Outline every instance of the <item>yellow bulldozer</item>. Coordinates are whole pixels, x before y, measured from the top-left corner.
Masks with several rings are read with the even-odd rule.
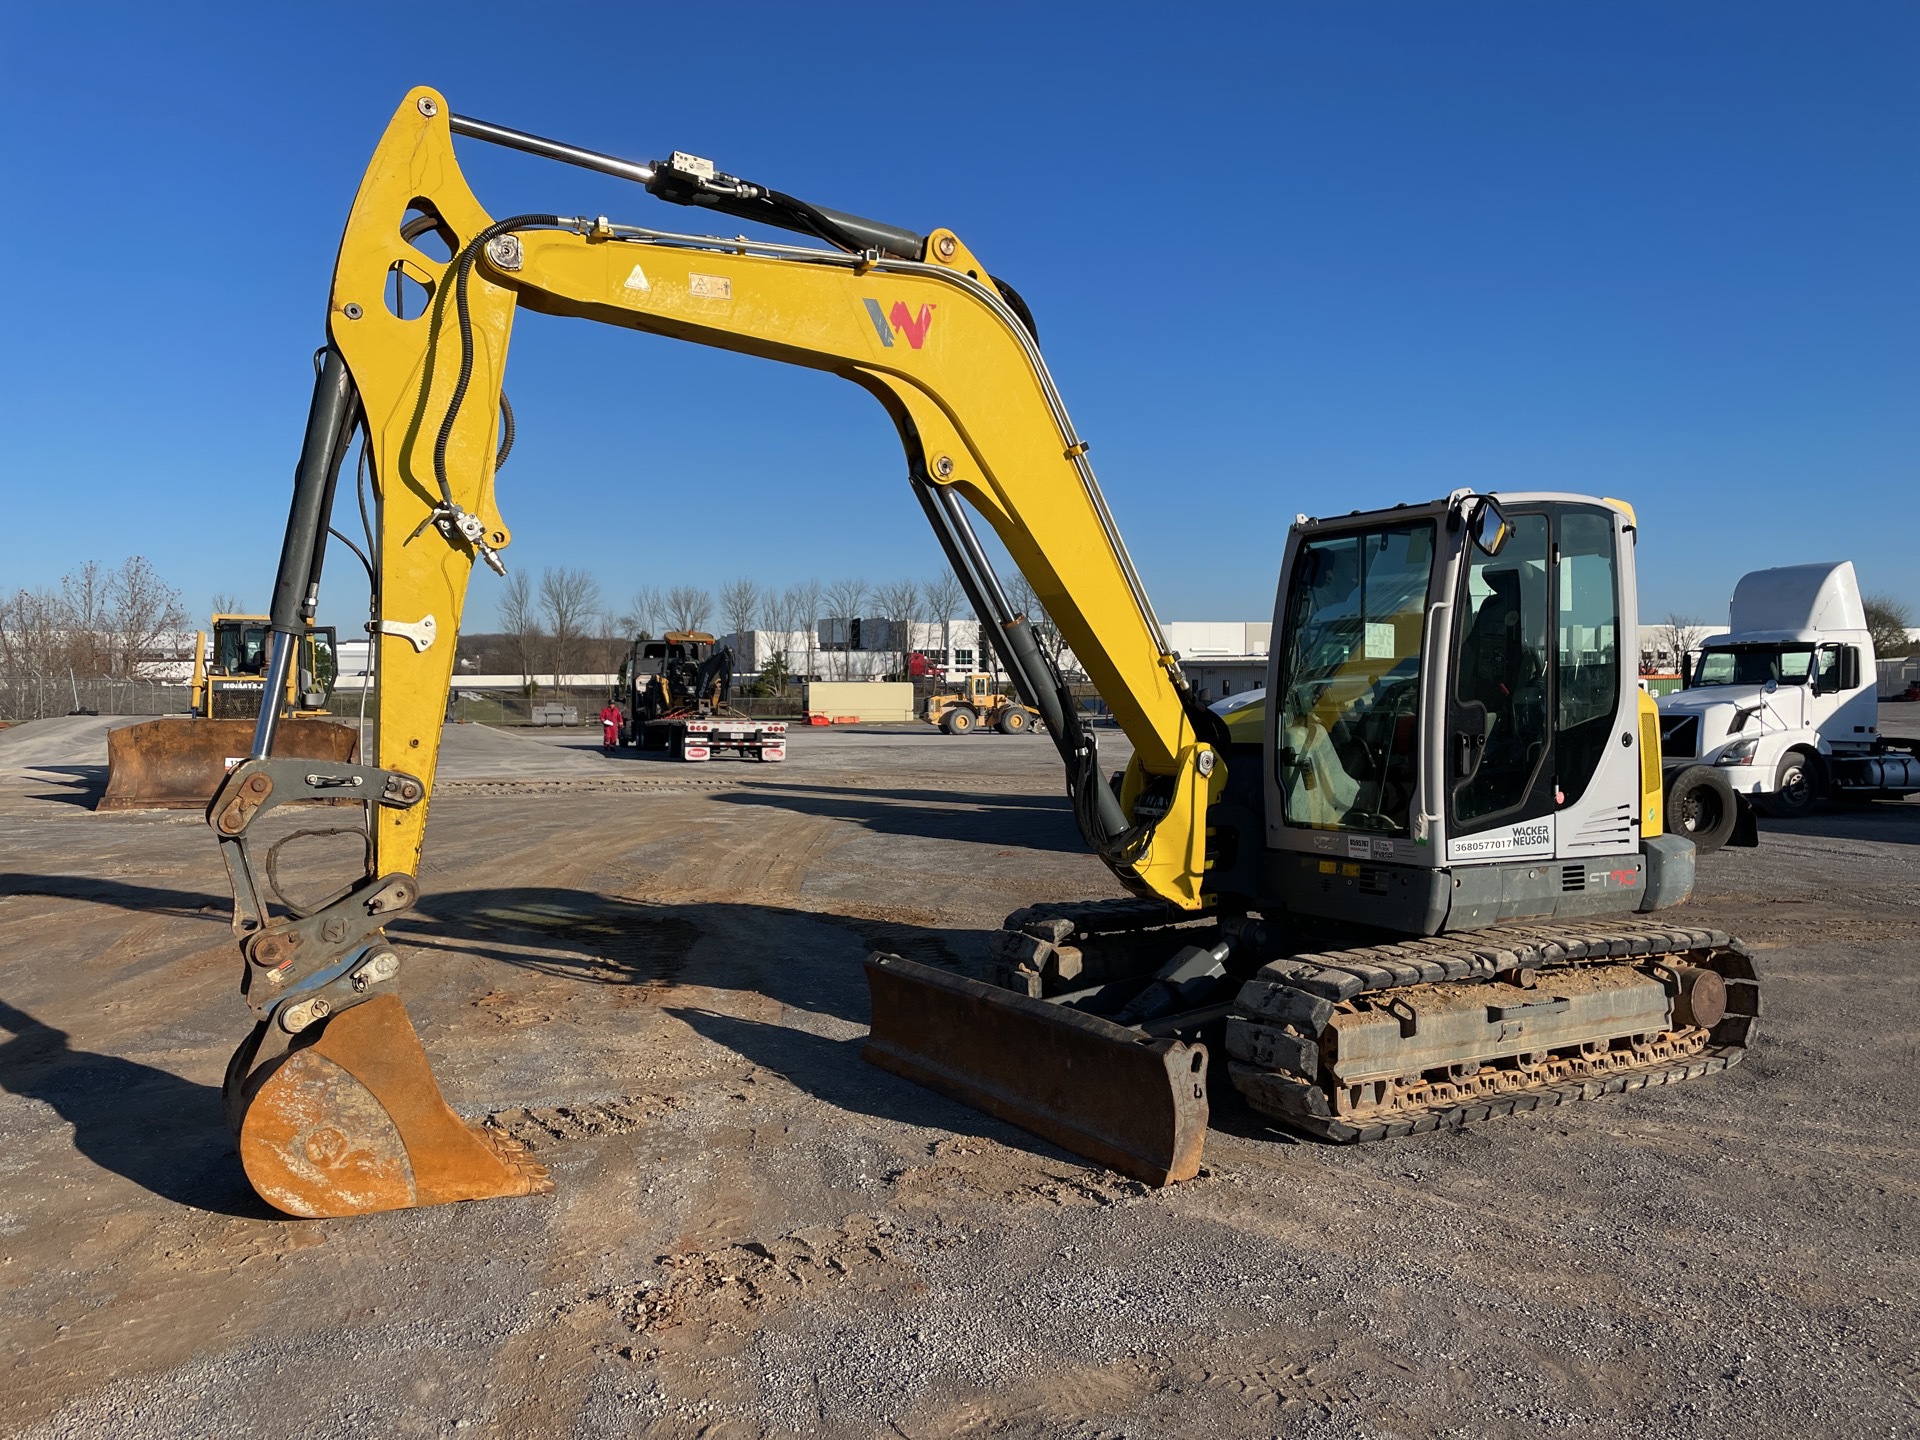
[[[270,616],[216,613],[196,637],[188,716],[168,716],[111,729],[108,733],[109,778],[97,810],[203,809],[230,770],[249,754],[263,701],[274,640]],[[355,728],[323,719],[337,678],[337,650],[334,626],[309,626],[297,643],[296,663],[287,669],[284,704],[289,717],[276,732],[275,755],[350,762],[358,753]]]

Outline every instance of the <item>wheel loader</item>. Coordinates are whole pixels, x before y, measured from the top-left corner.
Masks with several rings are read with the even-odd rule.
[[[932,695],[927,699],[925,718],[948,735],[966,735],[985,726],[1004,734],[1025,734],[1033,728],[1033,713],[1016,698],[993,691],[991,677],[982,671],[967,675],[965,692]]]
[[[275,635],[302,634],[343,459],[358,442],[374,588],[378,715],[371,763],[322,765],[273,757],[280,707],[263,707],[251,750],[207,810],[233,880],[244,997],[257,1022],[231,1062],[224,1092],[247,1176],[266,1201],[297,1216],[340,1215],[547,1190],[544,1169],[447,1107],[401,999],[402,954],[383,928],[413,904],[464,595],[476,560],[501,573],[511,537],[495,481],[512,439],[502,387],[513,322],[521,308],[813,367],[873,394],[901,439],[907,481],[1027,706],[1059,750],[1072,815],[1126,897],[1017,911],[993,941],[994,973],[984,980],[878,953],[866,962],[873,1014],[866,1059],[1155,1185],[1192,1177],[1202,1159],[1212,1057],[1225,1050],[1224,1083],[1274,1123],[1334,1142],[1380,1140],[1707,1074],[1739,1061],[1755,1034],[1759,983],[1743,945],[1675,914],[1694,888],[1694,845],[1663,829],[1657,711],[1634,680],[1636,512],[1624,501],[1553,492],[1454,493],[1385,510],[1300,519],[1271,542],[1280,555],[1266,701],[1222,718],[1199,701],[1171,650],[1038,347],[1028,307],[949,229],[917,232],[805,201],[683,152],[641,163],[452,113],[438,91],[410,91],[383,134],[350,212],[327,303],[326,334],[273,597]],[[805,237],[804,243],[544,212],[495,219],[469,191],[455,158],[456,135],[626,179],[659,200]],[[278,902],[249,841],[259,817],[290,801],[346,796],[363,801],[372,845],[363,880],[312,912]],[[1116,776],[991,564],[974,517],[993,528],[1134,748]],[[428,286],[432,305],[409,318],[382,296],[397,275]],[[294,646],[277,644],[266,694],[279,697]],[[1212,508],[1183,481],[1181,510],[1204,522]],[[415,246],[431,230],[450,259]]]
[[[215,613],[208,631],[197,632],[188,717],[168,716],[108,730],[109,779],[96,808],[107,811],[142,809],[204,809],[231,767],[248,755],[263,701],[266,672],[274,640],[269,616]],[[288,714],[276,731],[276,754],[334,761],[357,759],[357,730],[323,718],[338,673],[334,626],[309,626],[297,640],[297,659],[286,675],[284,701]]]

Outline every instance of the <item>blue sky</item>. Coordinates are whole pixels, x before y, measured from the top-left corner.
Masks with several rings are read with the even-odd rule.
[[[1720,618],[1737,575],[1763,565],[1852,557],[1866,584],[1920,608],[1913,514],[1920,420],[1920,8],[1911,4],[1421,3],[906,7],[722,6],[13,6],[0,59],[9,282],[0,293],[0,586],[51,584],[78,561],[146,553],[199,612],[219,590],[261,605],[271,584],[339,230],[374,141],[409,85],[433,83],[463,112],[640,159],[680,148],[814,201],[924,229],[948,224],[1033,304],[1044,348],[1157,606],[1166,619],[1265,618],[1289,519],[1476,489],[1574,489],[1629,498],[1641,515],[1642,615]],[[828,376],[523,312],[508,372],[521,440],[500,487],[516,567],[584,566],[616,602],[641,584],[926,576],[940,566],[884,415],[866,395]],[[462,166],[495,215],[530,209],[686,224],[635,186],[464,143]],[[346,561],[332,563],[324,616],[350,626],[363,602]],[[477,573],[468,628],[490,624],[500,582]]]

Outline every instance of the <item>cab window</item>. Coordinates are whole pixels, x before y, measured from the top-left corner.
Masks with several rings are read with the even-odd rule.
[[[1463,580],[1460,613],[1464,617],[1455,668],[1455,705],[1462,724],[1457,738],[1464,750],[1455,765],[1466,777],[1453,791],[1454,819],[1461,822],[1478,820],[1523,806],[1533,790],[1548,749],[1549,615],[1548,519],[1543,514],[1512,516],[1513,536],[1495,557],[1473,549]]]
[[[1408,835],[1417,777],[1421,643],[1434,551],[1434,528],[1429,522],[1311,540],[1298,550],[1286,605],[1275,765],[1286,824],[1297,827]]]
[[[1580,799],[1597,769],[1612,734],[1620,683],[1613,521],[1609,515],[1590,511],[1567,511],[1561,516],[1558,573],[1556,734],[1554,766],[1562,805]]]

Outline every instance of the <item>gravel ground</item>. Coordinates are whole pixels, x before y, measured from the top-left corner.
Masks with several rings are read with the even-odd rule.
[[[95,814],[105,721],[47,721],[0,734],[0,1433],[11,1436],[1074,1436],[1893,1436],[1920,1433],[1915,1113],[1920,1106],[1914,947],[1920,803],[1764,823],[1761,849],[1709,857],[1691,917],[1743,936],[1762,965],[1767,1018],[1749,1061],[1726,1075],[1387,1145],[1345,1149],[1292,1141],[1240,1107],[1217,1108],[1202,1179],[1152,1192],[863,1064],[864,954],[875,945],[941,963],[978,964],[999,917],[1020,904],[1114,893],[1076,838],[1045,741],[900,730],[800,734],[786,767],[607,760],[585,735],[450,729],[418,912],[394,930],[412,961],[402,987],[451,1104],[520,1135],[554,1171],[555,1195],[332,1222],[278,1219],[250,1194],[219,1118],[218,1082],[244,1023],[218,854],[198,815]],[[320,870],[348,858],[313,842]]]

